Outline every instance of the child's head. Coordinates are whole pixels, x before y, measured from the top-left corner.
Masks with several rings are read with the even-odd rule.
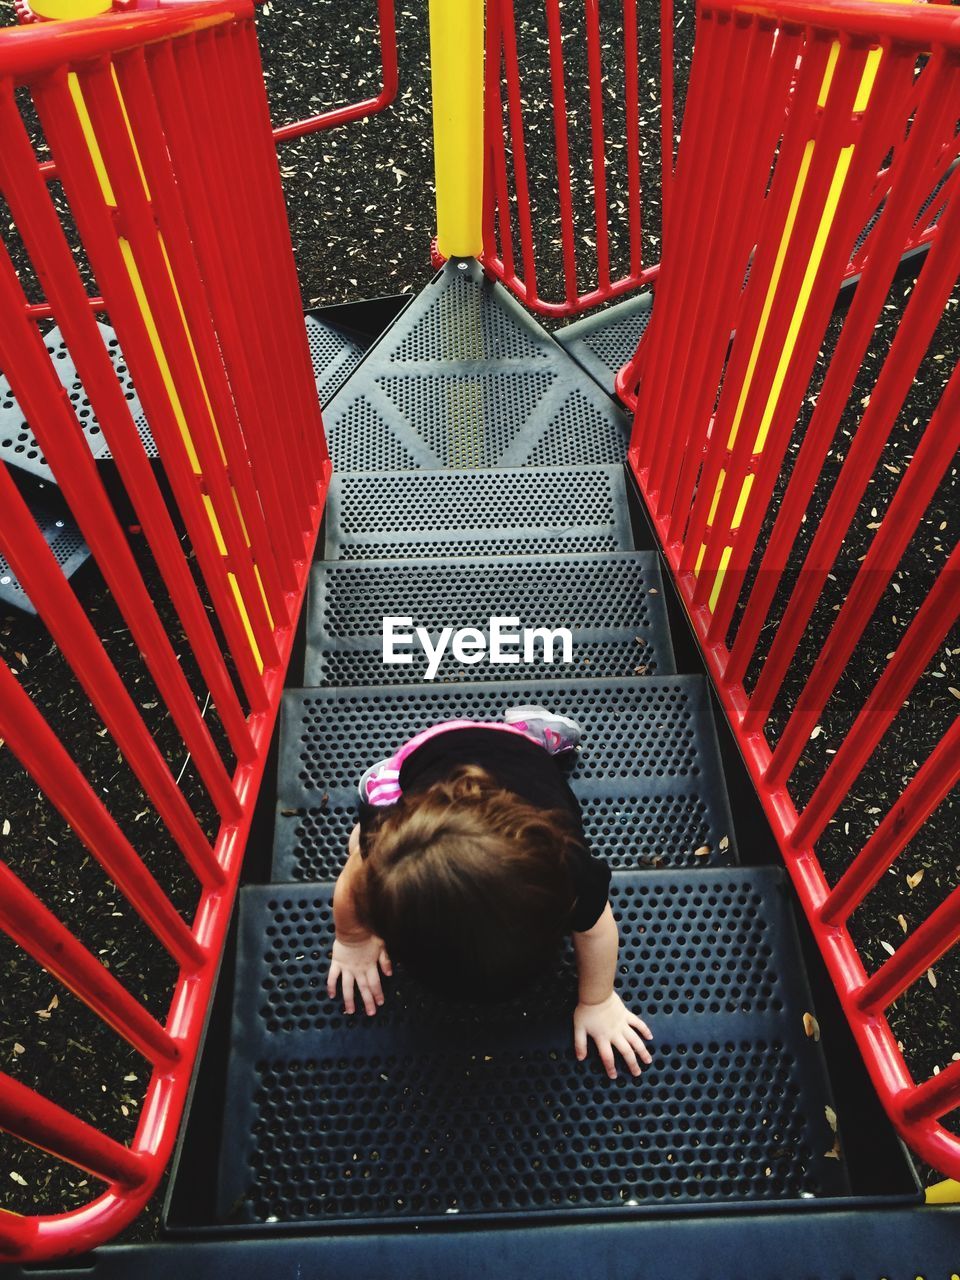
[[[571,868],[574,834],[565,814],[538,809],[500,787],[484,769],[462,765],[448,778],[400,801],[366,839],[364,873],[357,879],[357,909],[363,922],[385,941],[388,952],[431,987],[466,999],[504,999],[550,962],[566,929],[575,898]]]

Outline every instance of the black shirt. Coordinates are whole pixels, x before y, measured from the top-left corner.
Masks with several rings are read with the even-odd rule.
[[[570,928],[577,932],[586,931],[597,923],[606,906],[610,880],[610,870],[605,861],[590,854],[585,842],[580,807],[556,761],[545,749],[519,734],[508,734],[498,728],[470,728],[450,729],[427,740],[408,756],[401,767],[399,781],[401,791],[406,796],[446,778],[459,765],[472,764],[485,768],[500,786],[538,808],[563,811],[569,815],[576,835],[577,856],[573,869],[577,900],[570,919]],[[380,815],[389,812],[389,806],[374,806],[361,800],[359,808],[361,845]]]

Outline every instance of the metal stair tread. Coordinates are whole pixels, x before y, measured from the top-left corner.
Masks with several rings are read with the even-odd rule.
[[[602,551],[628,549],[632,546],[623,469],[618,464],[592,467],[491,469],[421,473],[357,472],[334,476],[328,493],[324,560],[428,556],[433,554],[462,555],[545,553],[553,551]]]
[[[467,559],[440,556],[416,560],[371,560],[314,564],[312,571],[308,609],[305,681],[307,686],[388,683],[419,683],[426,678],[426,658],[420,649],[406,666],[386,665],[383,659],[383,618],[409,616],[435,637],[447,626],[473,627],[489,638],[491,617],[518,617],[520,628],[567,627],[572,637],[572,665],[522,660],[506,669],[484,663],[461,665],[448,653],[436,674],[440,680],[477,680],[620,675],[672,673],[675,669],[658,559],[654,552],[625,551],[593,554],[558,554],[535,556],[486,556]]]
[[[487,280],[478,262],[448,262],[440,273],[383,334],[329,406],[325,421],[335,471],[463,469],[621,462],[625,456],[628,427],[625,415],[502,287]]]
[[[282,706],[278,772],[279,789],[272,874],[273,881],[330,881],[338,874],[349,832],[356,820],[358,778],[371,763],[392,753],[407,737],[445,718],[497,719],[507,706],[540,701],[578,719],[585,729],[583,746],[569,773],[570,785],[580,801],[587,841],[617,869],[648,867],[712,867],[736,862],[736,845],[706,681],[697,675],[595,680],[578,679],[299,690],[287,691]]]
[[[619,875],[610,895],[622,930],[620,989],[655,1029],[654,1062],[640,1077],[608,1081],[595,1056],[582,1065],[573,1057],[569,1024],[577,986],[569,950],[555,971],[503,1007],[453,1004],[434,998],[399,970],[376,1017],[347,1016],[325,993],[325,964],[333,934],[330,886],[281,885],[250,887],[241,894],[240,944],[219,1193],[220,1212],[239,1222],[403,1223],[460,1220],[526,1220],[564,1213],[617,1217],[635,1207],[697,1210],[709,1205],[843,1195],[848,1189],[843,1162],[828,1157],[834,1138],[824,1110],[832,1102],[820,1045],[803,1033],[803,1014],[811,1008],[783,874],[776,869],[698,869]]]

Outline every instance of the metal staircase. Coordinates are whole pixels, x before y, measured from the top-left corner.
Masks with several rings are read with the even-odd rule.
[[[282,710],[272,881],[242,890],[237,969],[217,1202],[222,1224],[341,1224],[617,1214],[640,1208],[839,1197],[850,1190],[830,1124],[833,1102],[820,1045],[803,1030],[812,1006],[781,872],[740,866],[705,677],[677,672],[656,554],[631,548],[622,470],[624,416],[558,346],[471,263],[450,263],[373,348],[331,403],[327,418],[337,478],[328,511],[323,557],[313,569],[306,625],[305,688],[288,690]],[[577,1065],[568,1042],[575,975],[571,956],[529,996],[503,1008],[448,1007],[399,972],[376,1019],[345,1015],[324,993],[326,961],[332,939],[331,897],[354,816],[356,780],[366,765],[424,726],[447,717],[495,718],[504,706],[542,701],[582,721],[585,741],[570,777],[591,843],[614,867],[612,900],[621,928],[620,987],[655,1027],[655,1064],[639,1079],[609,1083],[596,1062]],[[573,630],[574,663],[460,664],[446,657],[430,682],[420,652],[406,666],[383,665],[380,628],[384,616],[409,616],[435,638],[445,624],[486,630],[493,615]]]

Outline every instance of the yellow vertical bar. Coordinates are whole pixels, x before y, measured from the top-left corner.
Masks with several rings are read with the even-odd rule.
[[[446,258],[479,256],[482,250],[484,39],[484,0],[430,0],[429,8],[438,242],[439,252]]]

